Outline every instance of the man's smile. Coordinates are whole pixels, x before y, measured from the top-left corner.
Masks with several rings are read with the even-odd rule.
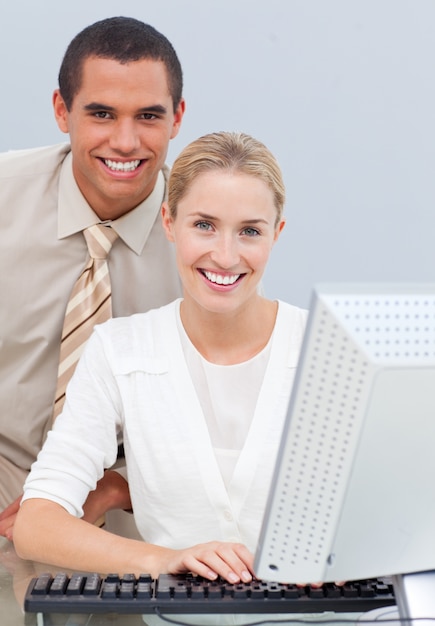
[[[120,172],[131,172],[138,168],[141,163],[141,160],[137,159],[125,162],[108,159],[103,159],[103,161],[107,167],[113,171]]]

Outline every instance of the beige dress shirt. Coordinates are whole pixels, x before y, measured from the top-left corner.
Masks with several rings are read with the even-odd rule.
[[[60,341],[65,309],[73,284],[86,263],[88,250],[81,230],[100,221],[85,200],[75,182],[72,171],[72,160],[69,145],[61,144],[55,146],[0,154],[0,456],[27,470],[40,450],[51,415],[56,383]],[[166,192],[166,171],[161,173],[153,193],[135,209],[112,223],[119,236],[110,253],[109,268],[112,284],[113,315],[117,317],[144,311],[167,303],[181,295],[181,287],[176,268],[174,251],[161,229],[160,207]]]

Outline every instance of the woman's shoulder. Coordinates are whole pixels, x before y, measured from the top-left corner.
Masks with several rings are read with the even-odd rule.
[[[298,360],[300,351],[305,333],[308,316],[307,310],[283,301],[278,301],[279,306],[275,329],[275,336],[277,341],[288,350],[287,358],[289,366],[295,366]]]
[[[179,299],[167,305],[146,312],[124,317],[115,318],[95,327],[93,335],[93,345],[90,349],[104,354],[112,369],[116,373],[126,373],[138,369],[153,372],[167,371],[167,356],[171,343],[170,339],[176,327],[176,315],[179,304]]]
[[[156,324],[160,324],[175,313],[179,304],[179,298],[165,305],[151,309],[147,311],[119,317],[114,317],[107,321],[95,327],[95,328],[108,333],[117,332],[123,328],[137,329],[144,328],[150,325]]]
[[[152,339],[164,334],[172,325],[176,323],[176,315],[179,305],[179,300],[176,300],[166,305],[144,312],[122,317],[115,317],[102,324],[95,327],[95,332],[101,339],[105,343],[110,343],[117,346],[128,345],[128,346],[141,344],[145,341]]]
[[[278,316],[295,321],[299,321],[305,325],[308,317],[308,310],[291,304],[282,300],[278,300]]]

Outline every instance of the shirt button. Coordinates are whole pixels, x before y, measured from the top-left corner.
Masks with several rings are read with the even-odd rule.
[[[227,521],[233,521],[233,516],[230,510],[225,510],[224,512],[224,516]]]

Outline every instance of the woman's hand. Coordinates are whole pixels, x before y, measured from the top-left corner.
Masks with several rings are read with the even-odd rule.
[[[175,574],[189,572],[195,573],[208,579],[213,580],[220,576],[231,583],[248,582],[252,580],[253,574],[253,556],[244,545],[237,543],[221,542],[213,541],[181,550],[174,550],[167,560],[167,573]]]
[[[102,573],[117,572],[130,572],[138,575],[143,572],[147,572],[155,579],[160,574],[193,573],[213,581],[219,576],[231,583],[248,582],[253,578],[253,556],[243,544],[214,541],[197,545],[184,549],[173,549],[113,534],[70,514],[60,504],[41,498],[27,499],[21,506],[14,527],[16,553],[23,559],[31,560],[79,571],[94,571]]]

